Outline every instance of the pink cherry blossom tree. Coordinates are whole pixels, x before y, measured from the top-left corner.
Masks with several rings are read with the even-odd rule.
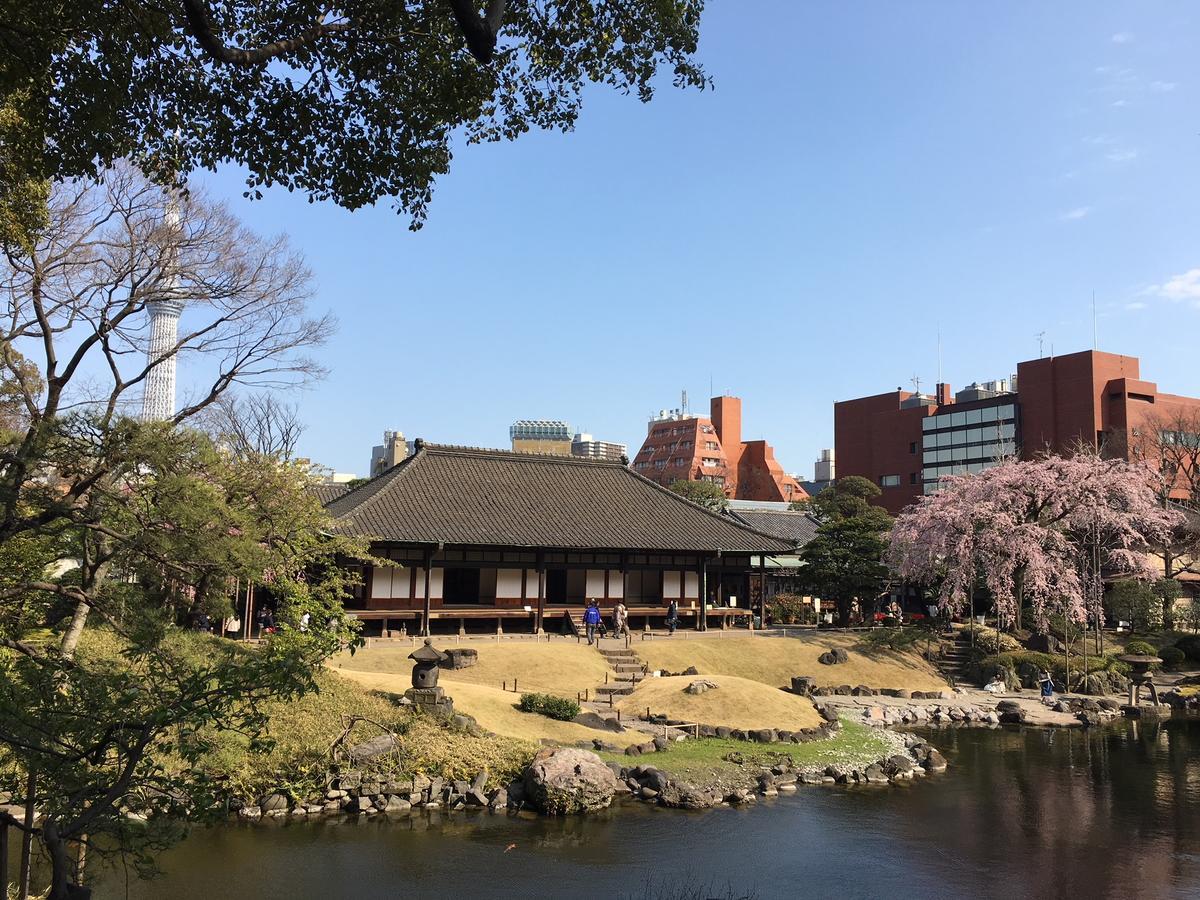
[[[1037,629],[1045,630],[1048,618],[1057,614],[1074,623],[1101,622],[1101,572],[1145,579],[1156,577],[1148,551],[1166,540],[1179,515],[1159,506],[1145,468],[1119,460],[1102,458],[1093,451],[1027,460],[1007,460],[980,473],[943,478],[936,493],[926,496],[898,517],[890,535],[889,563],[899,577],[919,584],[938,585],[938,603],[944,609],[957,615],[966,607],[977,583],[982,582],[994,599],[997,615],[1003,623],[1018,623],[1022,604],[1032,607]]]

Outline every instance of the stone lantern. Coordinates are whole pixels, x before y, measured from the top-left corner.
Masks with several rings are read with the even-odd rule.
[[[446,697],[443,688],[438,686],[439,664],[448,659],[447,655],[433,647],[430,639],[426,638],[422,646],[408,656],[414,661],[412,676],[412,686],[404,695],[415,705],[423,707],[431,711],[447,713],[452,711],[452,698]]]
[[[1158,657],[1138,655],[1124,655],[1117,658],[1131,666],[1128,702],[1124,709],[1126,715],[1132,717],[1145,717],[1146,711],[1140,705],[1141,691],[1144,686],[1148,688],[1154,711],[1157,714],[1161,708],[1157,689],[1152,680],[1149,669],[1161,661]]]

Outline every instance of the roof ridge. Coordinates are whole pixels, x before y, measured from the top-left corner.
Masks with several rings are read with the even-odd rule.
[[[341,504],[368,488],[377,485],[381,479],[389,478],[389,484],[409,470],[421,454],[419,450],[395,465],[388,468],[375,477],[368,479],[361,484],[343,494],[330,503],[330,507],[336,504]],[[385,485],[379,485],[371,495],[364,498],[343,513],[334,515],[336,517],[354,515],[359,509],[368,504],[382,493]]]
[[[498,448],[489,448],[464,445],[423,443],[422,448],[424,452],[444,453],[456,455],[503,458],[523,462],[552,462],[588,466],[606,466],[624,468],[630,468],[618,460],[538,452],[515,451]]]
[[[730,522],[730,518],[723,513],[718,513],[677,493],[666,487],[642,475],[631,468],[626,467],[631,474],[678,501],[685,503],[701,511],[714,518],[751,532],[759,536],[767,537],[773,540],[782,540],[775,536],[759,530],[743,522]]]

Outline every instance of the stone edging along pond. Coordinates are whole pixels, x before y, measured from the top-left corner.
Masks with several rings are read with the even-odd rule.
[[[495,813],[528,810],[552,814],[587,813],[610,807],[613,801],[624,797],[669,808],[700,809],[721,805],[741,805],[796,790],[799,784],[889,784],[946,770],[946,760],[936,749],[913,735],[894,733],[896,751],[868,764],[833,763],[806,767],[796,765],[782,746],[832,738],[842,727],[835,710],[822,707],[823,725],[795,731],[768,729],[743,730],[711,725],[696,726],[702,737],[726,738],[779,746],[769,764],[745,764],[740,753],[727,754],[726,760],[745,766],[733,778],[702,786],[676,779],[652,765],[607,763],[590,750],[568,747],[546,748],[538,753],[522,775],[505,786],[488,788],[488,773],[480,770],[471,781],[397,773],[369,773],[354,768],[330,772],[326,791],[301,800],[276,791],[257,800],[231,804],[240,820],[293,819],[339,815],[402,816],[426,811],[487,810]],[[669,749],[669,742],[661,736],[627,751],[632,757]],[[593,742],[596,750],[619,753],[619,749],[599,739]],[[653,724],[678,725],[662,716],[650,718]]]

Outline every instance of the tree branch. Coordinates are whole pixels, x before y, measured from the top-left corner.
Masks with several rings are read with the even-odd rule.
[[[476,10],[474,0],[448,0],[457,23],[466,41],[467,48],[476,60],[484,64],[490,63],[494,57],[498,34],[504,18],[506,0],[488,0],[487,8],[482,18]]]
[[[206,54],[217,61],[236,66],[255,66],[264,64],[274,58],[306,46],[327,35],[347,31],[350,27],[349,23],[326,23],[318,21],[311,28],[292,38],[282,39],[250,49],[227,46],[216,33],[215,26],[204,0],[182,0],[188,28]]]

